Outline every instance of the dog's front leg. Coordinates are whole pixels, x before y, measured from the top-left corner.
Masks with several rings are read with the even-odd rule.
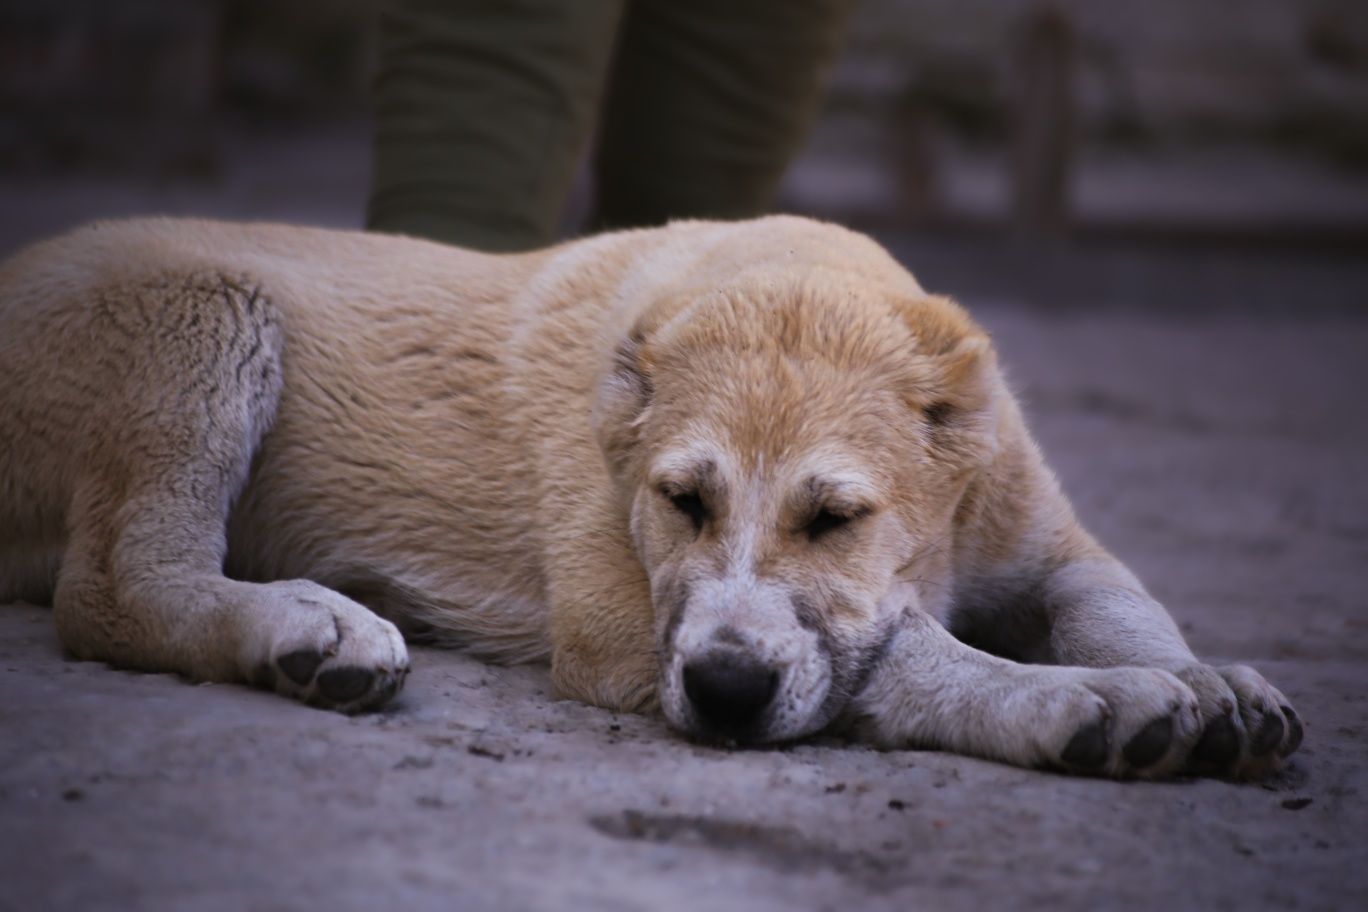
[[[855,735],[884,747],[945,750],[1025,766],[1116,777],[1153,777],[1169,774],[1182,764],[1202,728],[1198,706],[1192,691],[1168,671],[1144,668],[1085,668],[1018,664],[978,650],[959,642],[929,614],[910,609],[869,681],[850,706]]]
[[[1287,698],[1250,667],[1243,665],[1209,666],[1196,659],[1166,611],[1119,561],[1100,551],[1062,563],[1046,577],[1041,598],[1050,624],[1046,660],[1060,664],[1090,666],[1142,665],[1170,670],[1195,691],[1202,710],[1205,731],[1193,751],[1191,767],[1194,771],[1248,777],[1259,777],[1281,758],[1296,750],[1302,739],[1302,723]]]

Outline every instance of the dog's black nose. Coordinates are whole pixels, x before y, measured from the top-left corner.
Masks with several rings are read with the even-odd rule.
[[[684,691],[700,720],[717,733],[740,740],[755,736],[757,725],[774,697],[779,681],[779,672],[740,653],[726,652],[712,654],[688,664],[683,669]]]

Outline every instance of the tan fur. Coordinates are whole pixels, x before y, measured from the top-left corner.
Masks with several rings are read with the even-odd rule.
[[[659,708],[679,730],[714,737],[694,675],[701,666],[760,668],[774,695],[742,740],[791,739],[839,722],[883,745],[920,745],[1110,775],[1160,775],[1182,766],[1204,729],[1227,717],[1235,754],[1207,760],[1210,772],[1258,774],[1295,747],[1301,730],[1285,699],[1248,668],[1213,670],[1195,661],[1164,610],[1080,528],[1027,432],[985,335],[956,304],[930,294],[867,237],[799,218],[731,224],[690,223],[600,237],[526,255],[491,256],[400,238],[276,226],[154,220],[92,226],[26,251],[0,268],[0,599],[52,597],[63,642],[75,655],[209,679],[250,681],[343,710],[378,705],[398,690],[408,666],[400,629],[501,661],[549,660],[561,694],[620,710]],[[945,629],[1001,655],[1056,665],[1020,665],[954,640]]]

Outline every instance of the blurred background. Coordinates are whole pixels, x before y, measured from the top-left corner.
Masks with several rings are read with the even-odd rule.
[[[1368,248],[1368,5],[1358,0],[1148,0],[1144,3],[1019,0],[862,0],[820,122],[785,182],[780,208],[834,219],[872,231],[904,257],[928,286],[971,297],[1025,299],[1049,306],[1237,307],[1244,310],[1284,306],[1288,283],[1314,285],[1303,306],[1338,309],[1362,304],[1355,258]],[[368,89],[374,66],[376,0],[0,0],[0,253],[92,217],[157,212],[360,226],[369,175]],[[573,233],[587,204],[586,175],[566,210],[565,233]]]

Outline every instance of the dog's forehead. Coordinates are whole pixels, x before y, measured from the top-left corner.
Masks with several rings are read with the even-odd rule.
[[[893,383],[880,372],[815,360],[800,360],[775,352],[728,353],[696,358],[688,368],[663,371],[656,379],[657,400],[651,409],[658,453],[669,454],[668,462],[678,465],[727,460],[747,473],[763,466],[768,472],[823,474],[848,470],[852,463],[885,457],[914,419]]]
[[[713,294],[698,299],[658,328],[646,345],[654,396],[649,423],[659,453],[676,441],[707,442],[748,473],[762,465],[771,472],[804,459],[820,460],[844,453],[869,461],[888,457],[912,422],[903,390],[909,355],[917,346],[908,326],[882,294],[855,290],[816,289],[801,284]]]
[[[807,282],[796,276],[792,281],[722,289],[696,297],[684,306],[675,306],[669,319],[659,326],[651,345],[664,362],[728,355],[772,355],[807,361],[824,361],[834,366],[854,367],[873,364],[904,353],[915,344],[911,331],[893,305],[893,296],[881,290],[850,285],[830,286]]]

